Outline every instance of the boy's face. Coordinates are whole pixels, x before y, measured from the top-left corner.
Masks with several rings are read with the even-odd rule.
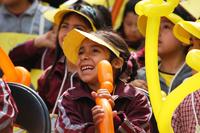
[[[60,27],[58,36],[59,44],[62,45],[64,38],[67,34],[70,31],[75,28],[83,31],[88,32],[92,30],[91,28],[87,26],[83,19],[77,14],[74,14],[67,16],[62,23]],[[68,45],[72,45],[74,44],[70,44]]]
[[[159,30],[158,46],[158,53],[161,58],[165,56],[169,56],[169,54],[171,54],[177,51],[179,51],[182,46],[180,41],[178,39],[177,40],[173,34],[173,30],[174,24],[166,18],[162,17],[164,18],[161,18],[160,31]]]
[[[137,27],[137,23],[138,15],[134,14],[134,12],[128,12],[125,17],[124,20],[123,24],[125,36],[127,38],[124,38],[130,40],[128,41],[133,41],[135,42],[142,39],[143,37],[139,31]]]
[[[78,58],[77,65],[78,73],[82,81],[86,82],[87,84],[92,85],[97,87],[99,85],[98,82],[98,77],[97,64],[102,60],[109,60],[110,55],[110,51],[105,47],[92,41],[88,39],[85,39],[82,44],[79,50],[78,54]]]

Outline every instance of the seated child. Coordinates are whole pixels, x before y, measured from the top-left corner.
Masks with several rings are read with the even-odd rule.
[[[102,119],[104,115],[104,111],[101,106],[95,104],[95,99],[99,97],[107,99],[110,103],[113,109],[113,116],[114,126],[115,132],[127,132],[131,133],[148,132],[150,129],[149,125],[149,121],[151,116],[151,109],[147,97],[140,91],[125,83],[120,80],[120,76],[127,68],[127,62],[130,56],[127,45],[123,39],[118,35],[111,31],[100,31],[96,32],[88,33],[78,30],[73,30],[68,33],[64,40],[63,49],[64,53],[68,60],[75,64],[76,64],[79,77],[81,79],[79,83],[77,81],[75,87],[64,92],[59,102],[58,107],[59,114],[56,123],[55,127],[57,132],[65,132],[76,133],[80,132],[89,133],[93,133],[98,130],[98,126]],[[97,64],[103,60],[107,60],[111,63],[113,70],[113,84],[114,88],[111,95],[106,89],[100,87],[98,80],[97,69]],[[95,92],[99,89],[99,94]],[[129,73],[130,75],[133,73]],[[72,45],[65,45],[70,44]]]

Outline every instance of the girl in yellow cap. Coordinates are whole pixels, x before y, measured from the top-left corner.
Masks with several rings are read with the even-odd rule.
[[[66,60],[64,56],[61,48],[63,41],[64,37],[67,36],[68,32],[75,28],[86,32],[93,31],[97,29],[103,28],[104,24],[104,21],[98,21],[98,15],[99,15],[96,10],[96,9],[89,5],[85,4],[75,4],[68,8],[62,8],[57,11],[54,17],[54,23],[58,25],[57,43],[56,48],[56,58],[52,67],[47,68],[45,72],[40,78],[38,81],[38,88],[39,94],[43,99],[47,105],[49,112],[51,112],[55,113],[56,111],[56,107],[55,103],[58,98],[63,91],[69,88],[70,88],[70,78],[75,71],[76,71],[76,67],[71,63],[67,60]],[[67,44],[70,45],[74,45],[72,44]]]
[[[121,81],[119,77],[128,67],[128,62],[130,54],[127,45],[123,39],[118,35],[110,31],[100,31],[89,33],[84,32],[79,30],[73,30],[66,37],[64,41],[63,49],[64,53],[69,60],[77,66],[77,71],[81,82],[76,82],[77,86],[64,92],[62,97],[59,102],[59,115],[56,124],[56,132],[71,132],[76,133],[80,132],[87,133],[93,133],[98,130],[98,125],[102,120],[104,113],[103,109],[99,106],[95,104],[95,98],[100,97],[105,98],[109,100],[113,108],[114,112],[114,124],[115,132],[120,132],[122,131],[131,133],[140,132],[145,132],[149,131],[149,120],[151,116],[151,110],[149,106],[147,97],[140,90],[136,89],[129,85]],[[99,93],[96,93],[97,89],[99,89],[100,85],[98,81],[97,70],[97,65],[101,60],[106,60],[110,62],[112,66],[113,70],[113,82],[114,89],[111,94],[105,88],[100,88]],[[132,73],[129,73],[129,75],[135,74],[137,69],[134,69]],[[74,45],[66,45],[70,43]]]
[[[172,126],[174,130],[175,133],[199,133],[200,131],[200,90],[198,90],[187,96],[177,108],[175,112],[174,113],[172,120]],[[177,38],[184,43],[189,45],[190,47],[190,49],[199,49],[200,51],[200,20],[195,22],[189,21],[182,21],[176,24],[174,28],[174,32]],[[195,73],[195,71],[192,72]]]

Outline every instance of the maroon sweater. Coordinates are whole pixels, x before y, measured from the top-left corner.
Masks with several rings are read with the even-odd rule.
[[[96,105],[94,100],[91,95],[91,89],[85,84],[80,82],[75,84],[76,88],[72,89],[68,89],[64,94],[58,105],[59,109],[59,115],[56,124],[56,132],[61,132],[80,133],[78,132],[87,133],[94,133],[96,129],[95,128],[93,120],[92,115],[91,109]],[[117,115],[119,116],[114,117],[114,122],[115,132],[124,131],[130,133],[141,133],[146,132],[150,130],[149,125],[149,120],[151,116],[151,109],[146,96],[138,90],[128,85],[126,85],[122,82],[119,82],[116,88],[114,95],[119,97],[115,101],[115,105],[113,109],[118,111],[116,112],[124,112]]]

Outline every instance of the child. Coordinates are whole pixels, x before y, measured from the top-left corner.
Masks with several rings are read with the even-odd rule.
[[[101,107],[95,104],[95,98],[99,97],[103,97],[109,100],[113,108],[118,113],[114,112],[114,124],[115,132],[119,132],[122,131],[131,133],[134,132],[145,132],[149,131],[149,120],[151,116],[151,110],[147,98],[143,93],[127,84],[119,80],[119,76],[127,69],[127,62],[130,55],[128,48],[126,44],[122,38],[117,34],[110,31],[100,31],[96,32],[88,33],[78,30],[73,30],[65,37],[64,43],[63,50],[68,60],[75,64],[76,64],[79,77],[82,81],[74,88],[70,89],[65,92],[60,100],[58,107],[59,107],[59,115],[56,124],[56,132],[74,132],[94,133],[97,129],[98,124],[102,121],[102,119],[104,112]],[[111,95],[106,89],[100,88],[100,94],[95,92],[100,87],[99,84],[97,74],[97,64],[102,60],[108,60],[111,64],[113,69],[114,89]],[[68,44],[74,44],[72,45],[66,45]]]
[[[189,19],[188,14],[189,13],[185,13],[183,9],[179,6],[178,6],[173,13],[165,17],[162,17],[161,20],[159,35],[158,40],[158,56],[160,57],[159,68],[159,77],[161,89],[163,93],[161,94],[165,95],[168,94],[180,84],[181,84],[184,79],[192,75],[191,68],[186,65],[185,62],[185,58],[188,50],[188,46],[183,46],[181,42],[176,38],[175,37],[173,33],[173,28],[176,23],[182,20],[182,18],[187,19]],[[132,81],[131,84],[134,86],[148,90],[148,87],[146,83],[146,73],[145,68],[141,68],[138,72],[137,80]],[[145,35],[146,23],[147,19],[143,16],[138,19],[138,27],[142,34]],[[153,125],[153,133],[158,133],[156,124],[154,121],[154,117],[152,117]]]
[[[144,38],[140,32],[139,31],[137,26],[137,22],[138,16],[134,10],[135,6],[140,0],[129,0],[126,4],[123,17],[123,21],[121,25],[117,31],[125,40],[129,47],[129,51],[134,51],[135,55],[136,60],[138,61],[139,67],[143,67],[144,65]]]
[[[105,23],[102,19],[102,21],[98,21],[99,14],[98,13],[96,9],[88,5],[84,4],[74,4],[76,5],[72,5],[69,9],[67,8],[61,9],[55,14],[54,19],[55,22],[58,26],[57,44],[56,47],[56,58],[53,65],[47,69],[46,70],[43,74],[38,81],[38,88],[39,94],[43,99],[47,105],[49,112],[55,112],[56,104],[56,100],[60,95],[63,92],[67,89],[70,88],[70,77],[74,75],[73,73],[76,71],[76,67],[71,63],[67,60],[66,60],[64,56],[61,48],[63,41],[64,38],[68,33],[70,31],[74,28],[87,32],[97,30],[95,29],[100,29],[105,27]]]
[[[172,120],[172,126],[174,130],[175,133],[199,133],[200,131],[200,90],[198,90],[194,92],[186,97],[177,108],[175,112],[174,113]],[[177,38],[184,43],[187,44],[191,45],[191,48],[189,49],[199,49],[200,51],[200,20],[196,22],[188,21],[182,21],[176,24],[174,28],[174,32]],[[195,73],[194,70],[193,73]]]
[[[13,123],[16,117],[18,111],[14,101],[12,97],[11,92],[7,84],[0,78],[0,132],[3,133],[12,133],[13,131]]]
[[[173,34],[173,28],[176,23],[182,20],[182,18],[176,14],[180,14],[177,12],[174,13],[172,13],[166,17],[162,17],[161,19],[160,30],[158,40],[158,54],[160,58],[159,67],[160,83],[162,91],[168,94],[180,84],[186,78],[190,76],[191,76],[191,68],[188,67],[185,63],[185,58],[188,51],[188,47],[187,46],[183,46],[181,41],[177,40]],[[142,88],[147,89],[146,80],[145,69],[143,68],[138,71],[138,76],[137,78],[142,80],[140,80],[132,82],[134,86],[135,85]],[[144,34],[145,32],[145,24],[146,18],[143,16],[139,18],[138,23],[140,31]]]

